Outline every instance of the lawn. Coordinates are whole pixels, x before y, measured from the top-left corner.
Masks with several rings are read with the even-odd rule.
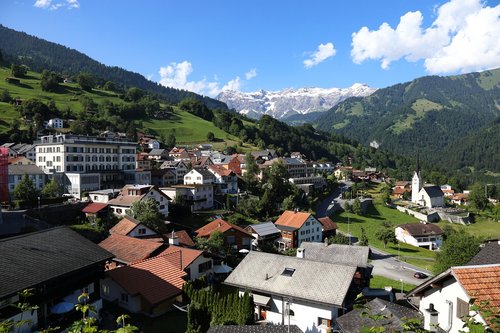
[[[334,222],[336,222],[339,229],[344,232],[349,232],[354,236],[359,238],[361,235],[361,227],[363,227],[369,239],[369,245],[392,254],[398,255],[398,245],[389,243],[385,249],[383,242],[376,239],[375,235],[379,229],[384,228],[383,223],[388,223],[393,229],[396,225],[408,223],[418,223],[419,220],[409,215],[400,212],[395,209],[388,207],[384,205],[376,203],[369,208],[365,215],[360,216],[353,213],[339,212],[334,213],[331,217]],[[426,249],[414,247],[413,246],[401,243],[400,246],[400,255],[404,261],[419,267],[430,270],[433,264],[435,253]]]
[[[374,275],[372,279],[371,277],[370,284],[370,288],[383,288],[387,286],[391,286],[392,287],[394,292],[398,293],[401,292],[401,282],[397,280],[393,280],[382,276]],[[413,289],[416,285],[411,284],[407,283],[403,283],[403,292],[406,293]]]
[[[475,222],[468,225],[455,224],[445,221],[440,221],[438,224],[440,228],[444,228],[445,226],[450,225],[456,230],[463,232],[464,231],[468,232],[473,235],[483,238],[489,239],[494,238],[500,238],[500,223],[488,218],[484,217],[476,217]]]

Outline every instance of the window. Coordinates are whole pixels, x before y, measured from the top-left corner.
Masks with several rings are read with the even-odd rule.
[[[236,240],[235,241],[235,236],[227,236],[227,240],[228,244],[234,244]]]
[[[147,234],[146,233],[146,229],[144,228],[139,228],[138,230],[138,234],[141,235]]]
[[[122,293],[121,294],[121,302],[128,303],[128,294]]]
[[[290,277],[294,274],[295,270],[294,268],[287,268],[289,267],[285,268],[283,272],[282,271],[281,275]]]
[[[202,273],[206,271],[211,269],[212,267],[212,262],[210,261],[209,261],[199,264],[198,269],[199,273]]]
[[[122,209],[118,208],[116,208],[116,212],[117,214],[121,214],[122,213]]]
[[[328,328],[329,326],[330,328],[330,324],[331,320],[324,318],[318,317],[318,326],[324,326]]]

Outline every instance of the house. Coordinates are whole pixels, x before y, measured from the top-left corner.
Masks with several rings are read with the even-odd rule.
[[[147,145],[148,149],[152,149],[152,150],[156,149],[160,149],[160,142],[158,140],[154,139],[150,139],[147,143]]]
[[[363,308],[356,308],[349,312],[339,317],[336,322],[342,333],[358,333],[373,327],[383,327],[388,332],[403,332],[403,326],[407,321],[409,319],[421,319],[421,316],[419,312],[409,307],[404,306],[378,298],[375,298],[363,306]],[[371,316],[381,316],[381,318],[375,323]]]
[[[195,247],[195,243],[187,232],[186,230],[180,230],[178,231],[173,231],[169,233],[163,235],[165,239],[168,239],[169,244],[172,244],[178,246],[190,248],[194,248]]]
[[[322,227],[322,233],[323,231],[322,239],[323,241],[328,238],[336,235],[337,226],[335,222],[334,222],[327,216],[325,217],[318,218],[318,221],[321,223]]]
[[[169,169],[175,169],[176,179],[175,183],[178,184],[183,183],[184,177],[184,175],[188,172],[188,168],[184,162],[179,160],[180,161],[167,161],[163,162],[160,166],[160,169],[168,168]]]
[[[419,309],[424,316],[424,328],[431,331],[437,331],[436,326],[447,332],[459,332],[463,327],[464,323],[462,319],[466,316],[471,316],[478,322],[490,325],[491,331],[499,331],[498,320],[496,326],[486,312],[478,312],[471,310],[471,300],[475,300],[474,304],[479,305],[483,302],[490,302],[483,310],[496,307],[498,312],[500,305],[500,263],[496,264],[452,267],[426,281],[409,292],[407,296],[414,296],[420,298]]]
[[[8,186],[10,194],[14,189],[21,181],[26,174],[37,190],[42,190],[44,186],[47,181],[47,175],[40,168],[33,164],[8,164]]]
[[[443,192],[445,197],[452,197],[455,193],[456,192],[452,189],[451,185],[446,184],[441,186],[440,187]]]
[[[236,174],[232,171],[227,169],[220,165],[211,165],[206,169],[213,174],[214,178],[215,192],[221,194],[227,194],[225,193],[233,194],[237,193],[238,189],[238,180]]]
[[[49,121],[47,123],[47,127],[52,128],[62,128],[64,127],[64,123],[63,119],[57,118],[51,118],[53,119],[49,119]]]
[[[176,202],[184,202],[191,207],[191,212],[208,209],[213,209],[214,205],[213,190],[213,185],[191,184],[193,185],[175,185],[168,187],[163,187],[159,189],[169,197]]]
[[[302,185],[312,185],[312,187],[316,190],[320,190],[324,189],[327,185],[327,180],[322,176],[317,176],[312,175],[304,177],[288,178],[289,182],[294,184],[300,187]]]
[[[151,170],[135,169],[133,170],[129,170],[123,171],[123,179],[124,177],[125,184],[130,185],[139,184],[146,185],[150,185],[151,183]],[[108,188],[110,184],[105,184],[107,183],[103,182],[103,186],[108,186]],[[103,174],[105,175],[107,172]]]
[[[430,250],[440,249],[442,242],[443,230],[436,225],[429,223],[412,223],[410,224],[406,224],[398,225],[395,229],[395,234],[398,241],[418,247],[422,247],[427,248]]]
[[[111,200],[117,197],[121,190],[117,189],[101,189],[103,190],[90,191],[88,194],[90,201],[91,201],[95,203],[107,203]]]
[[[155,240],[159,239],[161,243],[163,239],[160,234],[148,227],[144,224],[136,219],[129,216],[125,216],[115,225],[109,230],[109,234],[117,234],[137,238],[155,238]]]
[[[224,220],[219,218],[211,222],[200,228],[195,231],[196,237],[209,238],[213,232],[219,231],[223,234],[226,245],[230,245],[236,250],[246,249],[250,249],[251,243],[253,237],[251,233],[240,227],[230,223]]]
[[[132,207],[133,203],[145,200],[154,199],[158,206],[159,212],[165,216],[168,216],[168,200],[171,199],[156,187],[152,185],[126,185],[121,190],[118,196],[108,202],[110,208],[115,215],[120,216],[126,216],[126,211]]]
[[[114,255],[112,262],[108,262],[107,269],[113,269],[116,267],[125,265],[156,256],[166,248],[166,244],[152,240],[141,239],[122,235],[115,233],[110,235],[105,239],[99,243],[99,246],[106,250]]]
[[[266,150],[251,152],[252,155],[255,159],[257,161],[261,160],[262,161],[267,161],[272,160],[272,159],[277,157],[276,151],[273,149],[266,149]]]
[[[158,148],[156,149],[152,149],[148,154],[148,159],[151,160],[158,161],[167,159],[169,156],[168,151],[164,149],[160,149]]]
[[[107,271],[105,277],[101,282],[101,294],[104,299],[115,303],[119,306],[132,313],[141,313],[151,317],[156,317],[163,314],[173,308],[172,304],[182,302],[182,286],[184,286],[186,273],[171,261],[175,260],[180,260],[180,256],[177,252],[176,254],[166,254],[134,263]],[[174,255],[177,258],[169,258]]]
[[[187,274],[186,279],[190,281],[194,281],[196,279],[206,275],[212,272],[213,264],[213,260],[209,257],[204,255],[204,252],[199,250],[188,248],[180,247],[175,245],[171,245],[161,254],[171,254],[176,252],[180,252],[180,260],[171,262]]]
[[[214,164],[209,156],[195,156],[191,158],[190,162],[192,167],[198,169],[207,167]]]
[[[245,162],[245,155],[237,154],[233,154],[230,158],[227,164],[227,168],[232,171],[237,175],[242,175],[243,173],[244,166]]]
[[[212,173],[205,169],[193,169],[184,175],[184,184],[186,185],[197,184],[205,184],[205,185],[214,183],[214,176]]]
[[[284,211],[275,223],[276,227],[281,230],[281,238],[277,240],[278,245],[280,249],[296,248],[300,246],[301,242],[306,241],[321,242],[323,238],[322,231],[323,226],[312,214],[295,210],[296,211]]]
[[[175,185],[176,183],[177,178],[175,169],[171,168],[169,169],[163,168],[165,169],[159,169],[151,170],[151,184],[160,187]]]
[[[335,167],[333,163],[329,162],[321,162],[323,163],[318,162],[314,162],[313,164],[312,162],[312,169],[314,174],[318,175],[325,174],[329,175],[333,173],[335,169]]]
[[[264,319],[271,324],[282,325],[286,324],[297,325],[303,332],[317,332],[325,333],[332,328],[337,317],[343,313],[343,309],[349,307],[356,295],[351,289],[356,267],[306,260],[299,258],[255,251],[250,251],[223,283],[238,288],[241,293],[248,291],[253,295],[256,316],[260,320]]]
[[[19,143],[12,146],[11,147],[12,150],[15,151],[16,156],[19,157],[23,156],[30,160],[30,161],[35,162],[36,158],[36,154],[35,145],[31,144]]]
[[[19,332],[33,332],[38,328],[42,328],[51,324],[48,320],[52,313],[52,307],[62,302],[77,303],[78,296],[84,291],[89,293],[89,304],[95,308],[97,312],[102,308],[102,303],[99,285],[99,280],[104,272],[105,264],[113,255],[67,227],[57,227],[0,240],[0,256],[2,264],[0,271],[0,318],[8,320],[18,321],[22,319],[31,321],[30,325],[23,325]],[[11,305],[23,301],[19,298],[18,293],[28,288],[34,288],[35,294],[33,300],[39,308],[22,313]]]
[[[468,193],[456,193],[451,197],[451,201],[453,204],[460,205],[468,205],[468,197],[469,197]]]
[[[309,176],[308,168],[306,162],[300,159],[294,158],[278,158],[277,161],[282,161],[285,166],[287,170],[288,174],[290,178],[300,178]]]
[[[281,231],[276,227],[274,223],[270,222],[262,222],[264,223],[252,224],[246,227],[245,230],[251,233],[254,238],[252,245],[256,248],[261,244],[265,242],[273,242],[280,237]]]
[[[23,156],[19,156],[15,157],[9,157],[8,160],[8,165],[34,165],[35,163],[31,160]]]
[[[169,156],[170,157],[177,161],[184,160],[190,160],[189,154],[187,150],[185,148],[181,148],[175,147],[171,149],[168,154]]]
[[[353,287],[356,293],[360,293],[365,287],[369,287],[373,266],[368,263],[370,248],[366,246],[354,246],[338,244],[331,244],[311,242],[302,242],[301,247],[297,249],[296,257],[303,259],[334,264],[350,266],[356,267],[356,271],[353,280]]]
[[[89,222],[94,223],[96,222],[98,218],[104,218],[107,216],[108,212],[108,204],[106,203],[91,202],[86,206],[82,209],[82,211],[86,217]]]
[[[146,153],[142,152],[137,154],[136,155],[136,169],[142,169],[147,170],[151,169],[152,165],[152,161],[148,158],[150,156]]]

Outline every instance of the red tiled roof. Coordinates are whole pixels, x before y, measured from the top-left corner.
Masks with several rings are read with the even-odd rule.
[[[405,193],[406,192],[411,192],[411,189],[399,187],[395,187],[397,188],[394,188],[393,193],[395,195],[401,195]]]
[[[182,293],[181,289],[185,282],[184,278],[187,274],[181,270],[170,262],[168,255],[161,255],[156,257],[134,263],[130,265],[117,268],[106,272],[106,274],[117,283],[131,295],[141,295],[150,305],[155,305],[167,300],[171,299]]]
[[[476,299],[475,305],[481,306],[481,302],[489,302],[486,308],[491,307],[500,307],[500,264],[495,265],[473,266],[468,267],[466,266],[452,268],[452,273],[465,290],[470,297]],[[494,331],[500,327],[492,327]],[[488,317],[483,319],[488,321]]]
[[[323,218],[318,218],[318,220],[323,226],[324,231],[336,230],[337,228],[337,227],[336,223],[332,221],[329,217],[321,217]]]
[[[197,236],[200,237],[206,237],[210,236],[211,233],[215,231],[219,231],[223,233],[231,229],[234,229],[239,231],[247,235],[251,236],[251,234],[247,231],[240,227],[230,223],[221,219],[217,219],[213,221],[202,227],[197,230],[196,231]]]
[[[172,263],[176,265],[182,260],[182,268],[183,270],[187,267],[200,256],[203,254],[203,251],[197,250],[195,249],[185,248],[173,245],[170,245],[167,249],[162,252],[161,255],[166,254],[181,253],[180,258],[176,258]]]
[[[118,234],[111,234],[109,237],[102,241],[99,245],[100,246],[113,254],[116,258],[118,260],[125,263],[129,263],[134,262],[148,258],[156,251],[161,248],[164,244],[152,241],[130,237]]]
[[[285,211],[278,219],[275,223],[275,225],[278,225],[290,227],[298,229],[302,227],[302,226],[305,222],[311,215],[310,213],[303,212],[289,211]]]
[[[208,170],[209,169],[221,176],[228,176],[235,173],[233,171],[225,168],[221,165],[212,165],[208,166]]]
[[[174,232],[174,236],[177,236],[179,241],[179,245],[189,247],[194,247],[195,245],[194,241],[192,239],[189,235],[185,230],[182,230]],[[167,233],[169,234],[164,234],[164,237],[168,238],[168,239],[172,237],[172,233]]]
[[[84,213],[88,213],[93,214],[97,213],[102,210],[108,207],[108,204],[104,203],[89,203],[87,206],[82,209],[83,214]]]
[[[110,234],[118,234],[126,236],[135,228],[136,228],[141,222],[131,217],[127,216],[126,216],[115,225],[109,231]]]

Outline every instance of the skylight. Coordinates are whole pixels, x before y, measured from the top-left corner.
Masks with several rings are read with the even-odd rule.
[[[287,268],[289,267],[285,268],[283,272],[282,271],[281,275],[290,277],[294,274],[295,270],[294,268]]]

